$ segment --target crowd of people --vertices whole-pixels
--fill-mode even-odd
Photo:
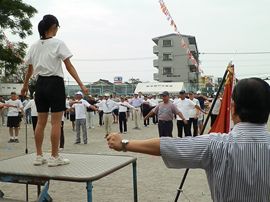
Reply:
[[[72,130],[76,133],[75,144],[81,144],[81,130],[84,145],[88,143],[88,128],[93,130],[96,126],[100,127],[104,127],[104,135],[106,136],[112,132],[112,124],[118,124],[120,133],[126,134],[128,132],[127,121],[130,120],[134,121],[134,130],[140,130],[144,127],[148,127],[150,123],[157,125],[160,136],[172,136],[173,120],[176,120],[178,137],[191,136],[197,136],[204,116],[205,103],[209,100],[206,96],[201,95],[200,90],[195,94],[192,92],[187,93],[183,90],[177,95],[170,95],[166,91],[159,94],[149,95],[144,95],[140,92],[136,93],[132,96],[121,96],[114,93],[112,94],[106,93],[102,96],[98,96],[84,95],[80,90],[73,96],[66,98],[66,107],[65,112],[62,118],[60,145],[61,150],[64,146],[64,121],[69,120],[72,125]],[[12,92],[9,100],[5,100],[2,96],[0,100],[2,104],[1,114],[3,127],[7,123],[7,127],[9,127],[10,135],[9,143],[15,142],[19,143],[18,135],[21,122],[23,117],[27,124],[32,124],[34,132],[36,127],[38,116],[35,101],[35,92],[31,98],[29,96],[21,97]],[[95,123],[96,116],[98,116],[98,123]]]

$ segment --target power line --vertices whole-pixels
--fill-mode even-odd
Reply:
[[[87,58],[83,59],[79,58],[77,59],[73,59],[73,61],[86,62],[103,62],[120,61],[135,61],[148,60],[152,60],[157,58],[152,56],[148,56],[150,57],[140,57],[122,58],[103,58],[93,59]],[[260,51],[256,52],[200,52],[197,54],[204,55],[241,55],[261,55],[270,54],[270,51]],[[187,54],[176,54],[178,55],[173,55],[176,56],[187,56]]]
[[[112,58],[96,59],[73,59],[73,61],[88,62],[105,62],[109,61],[107,62],[114,61],[131,61],[146,60],[155,59],[155,57],[136,57],[132,58]]]
[[[199,54],[206,55],[226,55],[230,54],[231,56],[231,54],[238,55],[257,55],[270,54],[270,52],[268,51],[263,51],[261,52],[199,52]]]

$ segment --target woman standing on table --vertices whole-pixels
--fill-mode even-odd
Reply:
[[[56,166],[68,164],[69,160],[59,156],[58,151],[60,137],[61,121],[63,113],[65,109],[65,89],[63,77],[64,77],[62,66],[62,61],[63,61],[67,70],[76,81],[86,95],[88,90],[82,83],[75,69],[70,61],[72,54],[63,41],[53,38],[55,37],[59,27],[59,23],[56,17],[52,15],[45,15],[38,25],[38,29],[40,36],[40,40],[33,44],[27,54],[25,61],[28,66],[28,68],[23,87],[21,91],[22,95],[25,95],[28,90],[28,86],[29,80],[32,75],[37,78],[35,99],[38,115],[38,121],[35,133],[35,139],[37,156],[33,163],[35,165],[41,165],[47,162],[47,160],[43,157],[42,148],[42,144],[44,136],[44,130],[47,122],[49,111],[51,112],[51,123],[52,127],[51,132],[51,143],[52,145],[51,156],[48,160],[48,166]]]

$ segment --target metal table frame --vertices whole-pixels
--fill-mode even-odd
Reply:
[[[0,181],[7,182],[27,184],[32,184],[40,186],[51,180],[55,180],[75,182],[86,182],[87,198],[87,202],[92,202],[93,188],[93,182],[98,180],[132,163],[133,194],[134,196],[134,202],[138,202],[137,185],[137,165],[135,157],[127,156],[110,155],[90,154],[65,154],[61,154],[71,160],[71,164],[57,167],[50,168],[46,164],[41,166],[34,166],[29,162],[32,162],[35,157],[35,154],[29,154],[8,159],[2,160],[0,162]],[[68,176],[63,174],[68,170],[70,171],[72,163],[76,164],[76,158],[85,159],[88,161],[96,162],[99,165],[90,164],[89,170],[93,169],[96,172],[92,175],[85,175],[80,176],[77,172],[74,176]],[[15,168],[10,169],[9,164],[10,166],[15,162],[20,162],[24,163],[23,170],[20,166],[15,166]],[[48,189],[48,185],[44,192],[42,192],[41,201],[44,199],[49,198]],[[101,171],[97,170],[103,166],[108,166]],[[85,171],[88,172],[87,168]]]

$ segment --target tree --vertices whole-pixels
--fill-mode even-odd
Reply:
[[[142,83],[142,80],[141,82],[139,78],[133,78],[133,77],[129,79],[129,83],[134,84]]]
[[[22,59],[25,55],[25,50],[28,46],[22,41],[9,43],[6,38],[3,30],[8,30],[14,35],[18,35],[21,40],[28,36],[32,34],[32,25],[30,21],[30,17],[31,19],[37,11],[35,8],[29,5],[22,2],[22,0],[0,0],[0,25],[1,29],[0,34],[0,69],[5,71],[5,81],[10,82],[22,82],[24,77],[23,71],[26,67],[22,64]]]

